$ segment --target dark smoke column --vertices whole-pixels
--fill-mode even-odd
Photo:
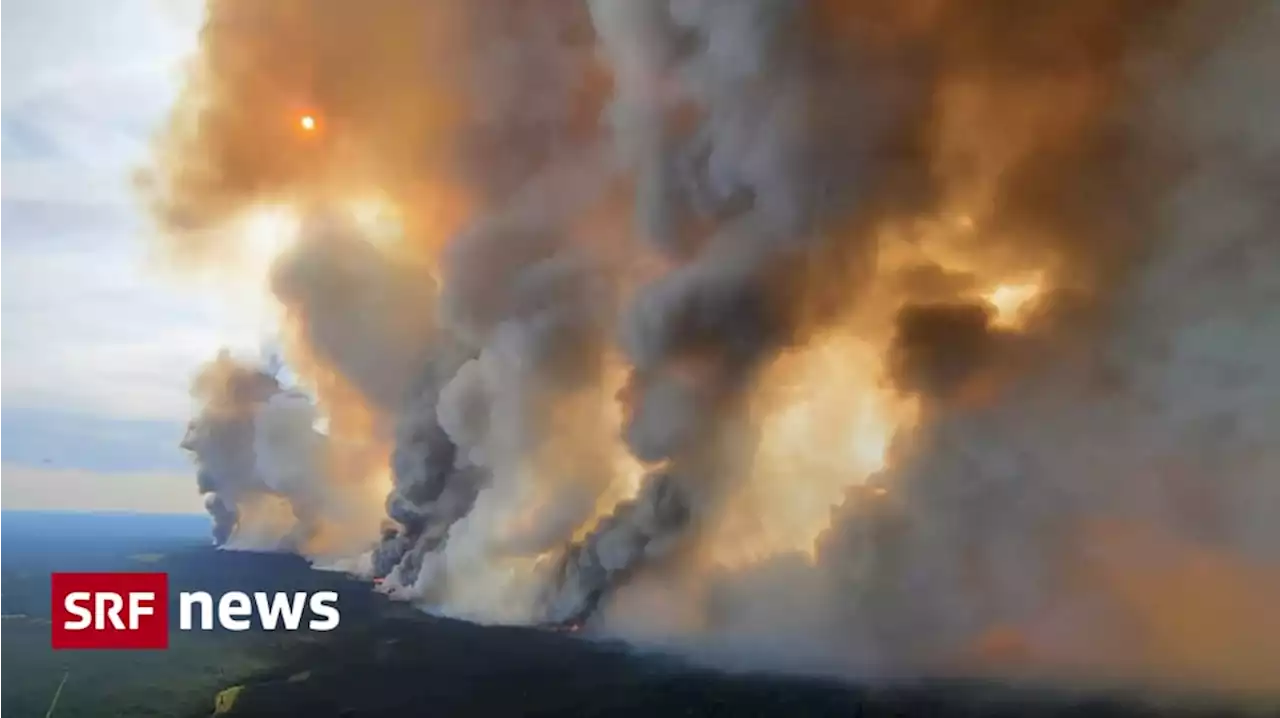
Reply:
[[[799,289],[815,251],[831,245],[827,232],[860,209],[859,178],[875,170],[874,157],[857,157],[860,143],[879,142],[889,126],[887,104],[855,116],[846,98],[859,92],[858,77],[842,76],[841,64],[820,55],[825,40],[814,28],[820,3],[759,0],[668,2],[593,1],[590,5],[599,40],[611,62],[616,88],[610,113],[619,159],[634,176],[638,233],[670,270],[641,289],[623,316],[622,345],[633,366],[626,440],[637,458],[662,466],[650,473],[636,498],[621,505],[580,544],[569,548],[544,603],[550,621],[579,621],[590,615],[603,597],[647,561],[663,557],[681,545],[743,468],[752,441],[739,407],[758,369],[800,330]]]
[[[267,490],[258,474],[254,449],[255,415],[270,398],[281,391],[278,381],[270,374],[239,364],[225,350],[201,371],[193,383],[192,394],[203,405],[200,414],[191,421],[180,447],[192,453],[197,464],[197,487],[214,522],[213,537],[215,544],[222,545],[232,536],[239,522],[239,502]]]
[[[481,0],[455,5],[460,36],[465,37],[448,70],[462,118],[448,157],[457,182],[466,188],[476,207],[464,230],[451,237],[441,254],[438,326],[410,394],[396,412],[396,432],[392,463],[394,486],[386,510],[400,528],[387,532],[374,556],[374,573],[388,576],[384,585],[398,594],[428,603],[447,602],[449,578],[444,553],[459,546],[460,522],[479,507],[496,504],[524,478],[511,469],[536,453],[545,436],[540,417],[564,394],[593,383],[599,371],[605,324],[613,305],[589,253],[574,245],[573,225],[600,194],[608,179],[594,147],[597,129],[590,24],[581,3],[541,0],[514,4],[498,0]],[[499,546],[492,551],[517,553],[528,547]],[[481,559],[455,562],[479,567]]]

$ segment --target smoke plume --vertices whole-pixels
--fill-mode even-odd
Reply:
[[[301,392],[283,387],[271,369],[235,359],[225,350],[198,372],[191,390],[200,410],[189,426],[181,446],[192,454],[197,467],[197,487],[214,522],[213,542],[232,548],[266,551],[285,550],[305,553],[315,558],[340,558],[361,550],[372,527],[377,527],[379,519],[372,492],[340,481],[331,473],[342,465],[343,448],[315,428],[318,416],[311,399]]]
[[[1274,692],[1280,629],[1265,607],[1280,602],[1280,459],[1267,430],[1280,423],[1277,204],[1280,108],[1268,82],[1280,45],[1280,7],[1271,2],[916,0],[545,0],[451,3],[210,0],[198,58],[141,185],[178,267],[232,273],[265,254],[272,267],[261,286],[280,307],[286,356],[315,405],[268,377],[219,358],[196,385],[203,408],[188,440],[220,542],[254,535],[286,506],[295,549],[331,559],[342,546],[391,593],[428,608],[488,621],[595,623],[638,639],[662,636],[687,646],[773,646],[759,661],[813,660],[825,670],[890,675],[989,673]],[[281,211],[295,220],[265,239],[243,227]],[[364,509],[385,497],[383,526]]]

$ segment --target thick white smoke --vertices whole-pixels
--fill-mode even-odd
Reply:
[[[280,0],[266,5],[211,1],[201,60],[146,186],[180,261],[231,264],[211,232],[263,207],[288,207],[303,218],[301,235],[276,259],[269,288],[287,316],[289,359],[318,398],[318,407],[281,391],[273,380],[217,361],[189,440],[221,539],[251,534],[286,502],[291,540],[311,555],[375,543],[365,562],[389,592],[424,606],[489,621],[598,623],[638,639],[657,636],[775,663],[806,658],[828,670],[889,675],[988,672],[1274,690],[1280,633],[1264,606],[1280,599],[1280,460],[1267,437],[1280,418],[1280,324],[1269,309],[1280,289],[1274,166],[1280,159],[1280,108],[1267,85],[1280,35],[1275,2],[864,2],[860,0],[623,0],[351,4]],[[349,207],[371,196],[395,218],[396,232],[371,226]],[[384,534],[366,508],[390,481]],[[320,116],[319,131],[293,125],[300,108]],[[317,412],[330,422],[327,436],[311,430]]]

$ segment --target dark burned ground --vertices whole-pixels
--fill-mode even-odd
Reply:
[[[1097,716],[1222,715],[1208,709],[1172,711],[1114,697],[1057,695],[975,684],[938,684],[872,689],[819,681],[756,675],[723,675],[550,633],[520,629],[485,628],[449,621],[391,618],[363,632],[292,655],[279,668],[258,676],[238,694],[228,716],[306,715],[311,716],[633,716],[641,718],[660,716],[926,716]]]
[[[1078,716],[1220,715],[1224,712],[1197,706],[1173,710],[1115,696],[1056,694],[977,683],[936,683],[875,688],[767,675],[730,675],[691,667],[675,660],[637,654],[623,647],[535,629],[488,627],[432,617],[391,602],[344,578],[328,574],[325,579],[342,585],[343,625],[335,632],[306,640],[287,640],[276,646],[272,667],[242,682],[226,714],[232,716],[404,716],[409,715],[498,717],[505,716],[781,716],[1020,716],[1033,715]],[[222,554],[222,561],[276,562],[277,558]],[[208,715],[204,707],[194,715]]]

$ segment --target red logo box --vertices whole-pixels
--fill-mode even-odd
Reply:
[[[166,573],[53,573],[51,577],[52,595],[52,649],[164,649],[168,647],[168,582]]]

